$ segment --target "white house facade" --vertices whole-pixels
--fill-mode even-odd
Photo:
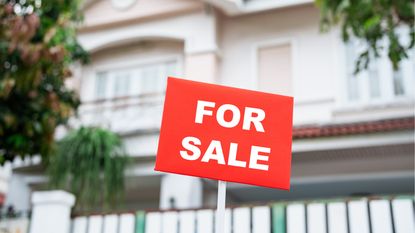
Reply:
[[[414,140],[415,52],[411,51],[409,59],[402,62],[400,70],[394,72],[385,54],[370,65],[369,69],[357,75],[353,74],[355,60],[363,44],[356,39],[346,44],[341,40],[340,30],[334,29],[326,34],[319,31],[319,10],[308,0],[137,0],[104,0],[86,2],[84,24],[79,30],[79,41],[91,55],[91,63],[83,66],[77,65],[74,79],[68,84],[79,91],[82,102],[79,112],[79,119],[72,120],[71,125],[95,125],[107,127],[123,136],[128,153],[134,158],[134,164],[127,170],[127,188],[124,209],[148,209],[197,208],[214,206],[216,199],[216,181],[162,173],[153,171],[158,141],[167,75],[199,81],[293,96],[295,101],[294,112],[292,176],[290,192],[237,184],[228,184],[228,203],[233,205],[284,200],[318,199],[378,195],[414,195]],[[30,209],[30,192],[45,188],[46,181],[38,162],[29,162],[15,166],[5,201],[19,209]]]

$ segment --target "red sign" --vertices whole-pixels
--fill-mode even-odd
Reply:
[[[169,78],[167,88],[156,162],[155,170],[160,171],[207,178],[289,190],[290,186],[292,126],[293,97],[278,95],[203,83],[173,78]]]

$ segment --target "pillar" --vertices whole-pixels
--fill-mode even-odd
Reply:
[[[10,175],[7,194],[6,197],[6,201],[5,206],[13,206],[14,210],[19,211],[28,211],[30,208],[30,189],[29,185],[25,180],[25,175],[23,175],[16,173],[12,173],[14,174]]]
[[[160,209],[170,209],[174,208],[176,209],[199,208],[202,206],[202,198],[203,188],[201,180],[198,178],[187,176],[178,175],[172,174],[168,174],[163,176],[161,182],[160,205]]]
[[[58,190],[52,191],[46,191],[34,192],[32,195],[32,216],[31,220],[30,233],[69,233],[71,209],[75,202],[75,198],[74,195],[67,192]]]
[[[218,58],[216,52],[212,51],[213,52],[205,52],[193,54],[186,54],[185,59],[185,78],[197,81],[205,82],[210,83],[218,83]]]

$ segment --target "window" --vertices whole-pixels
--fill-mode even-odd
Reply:
[[[124,71],[114,72],[113,78],[114,78],[113,82],[115,82],[114,89],[114,95],[115,97],[128,96],[129,94],[129,88],[130,82],[129,84],[130,74],[132,74],[133,73],[128,70],[126,71]]]
[[[96,82],[95,95],[96,99],[110,98],[134,95],[162,93],[165,91],[167,76],[177,76],[177,61],[168,61],[124,68],[116,69],[96,73]]]
[[[404,81],[403,72],[402,74],[402,69],[395,71],[393,73],[394,94],[397,96],[401,96],[405,94]]]
[[[287,43],[277,45],[265,46],[258,49],[258,86],[259,90],[268,92],[288,95],[292,95],[292,51],[291,44]]]
[[[141,93],[161,92],[162,91],[158,89],[161,88],[158,84],[159,80],[163,77],[159,77],[160,73],[158,65],[149,65],[151,66],[144,67],[142,70],[140,84],[141,82]]]
[[[346,58],[347,74],[346,89],[346,102],[354,104],[356,103],[367,104],[387,102],[390,102],[407,97],[412,96],[413,92],[410,87],[415,82],[413,67],[411,63],[412,58],[402,62],[399,70],[394,71],[385,51],[379,58],[371,57],[369,66],[367,70],[364,70],[355,75],[354,72],[357,59],[360,54],[367,47],[361,40],[350,40],[346,46]]]
[[[378,61],[377,63],[376,59],[372,58],[372,61],[369,66],[368,69],[369,89],[370,98],[372,99],[376,99],[381,97],[380,82],[378,70]]]
[[[96,97],[97,99],[101,99],[106,98],[107,88],[107,83],[108,79],[107,78],[107,72],[99,72],[98,74],[97,72],[96,82],[96,86],[95,84],[96,89],[95,94],[96,92]]]

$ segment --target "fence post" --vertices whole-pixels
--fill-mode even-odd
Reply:
[[[44,191],[34,192],[31,199],[32,205],[32,213],[30,229],[30,233],[69,233],[70,224],[70,220],[71,209],[75,202],[75,196],[72,194],[64,191],[58,190],[52,191]]]

